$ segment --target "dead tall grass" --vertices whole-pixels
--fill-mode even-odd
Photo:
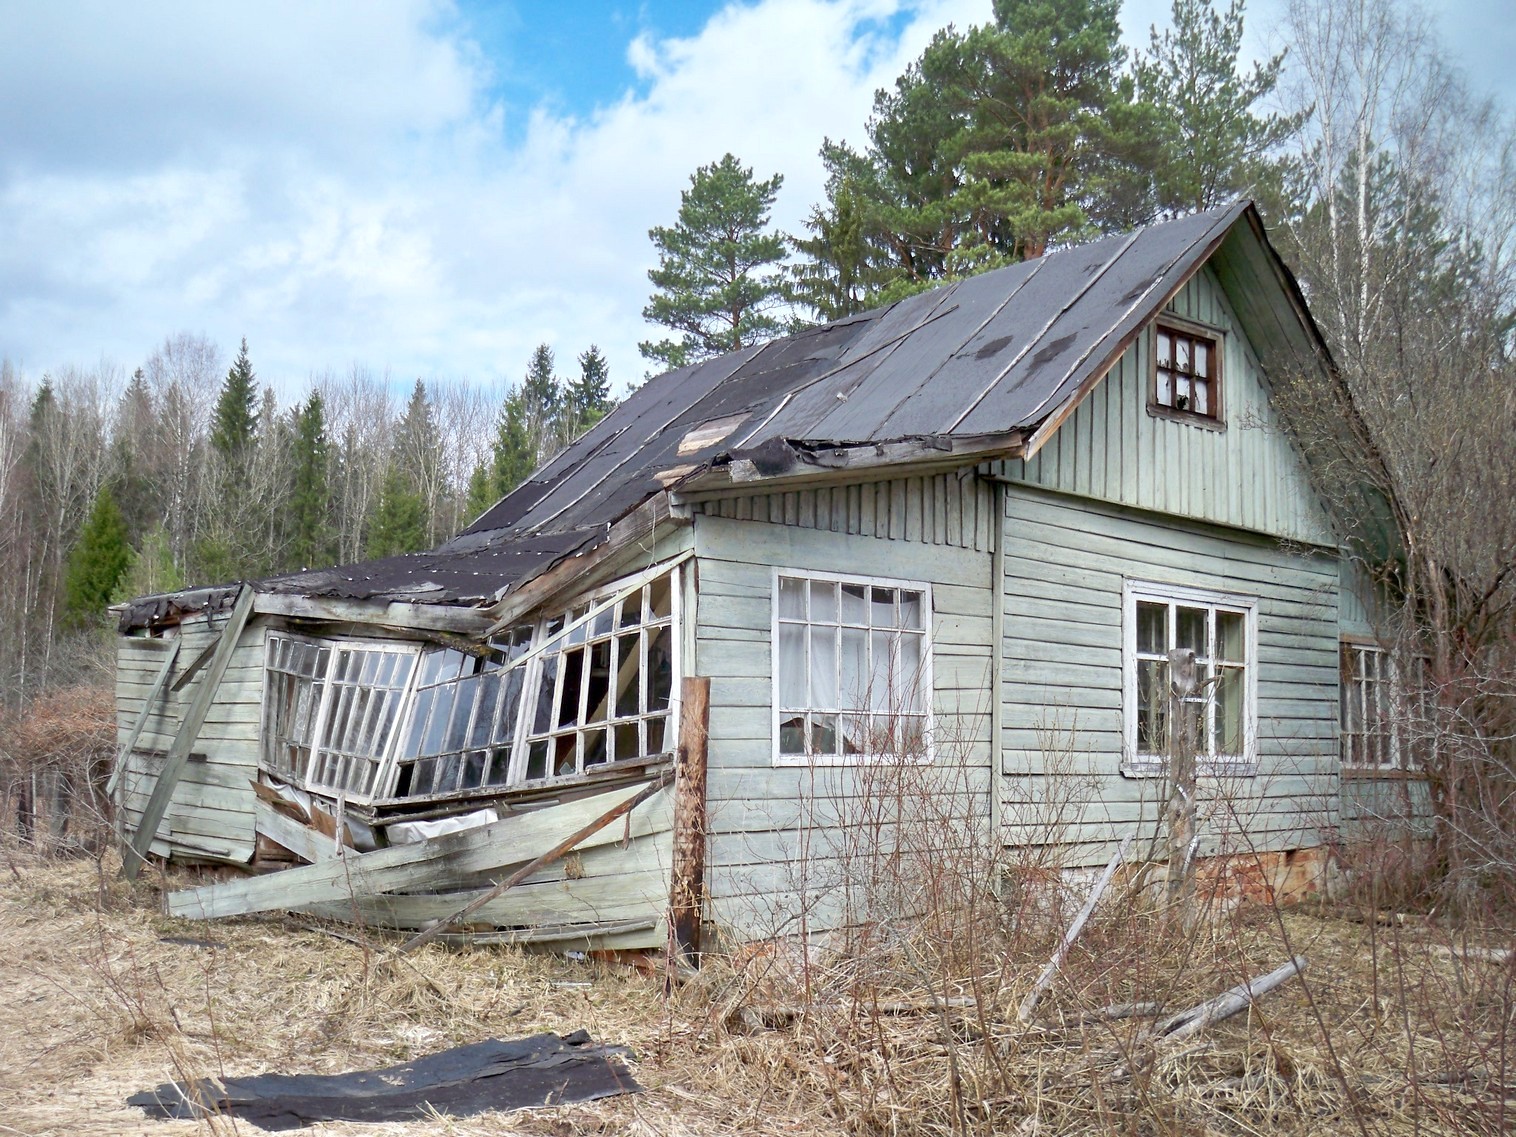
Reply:
[[[102,849],[109,833],[109,804],[103,794],[114,754],[116,729],[114,695],[108,686],[75,686],[42,692],[14,713],[0,712],[0,829],[10,830],[14,838],[44,853]]]
[[[435,946],[394,962],[381,935],[284,918],[195,923],[162,917],[156,889],[184,878],[121,882],[114,858],[49,858],[11,842],[0,865],[0,953],[0,1134],[231,1133],[230,1121],[147,1123],[123,1099],[167,1079],[264,1072],[324,1073],[389,1064],[483,1037],[578,1029],[634,1049],[646,1095],[541,1111],[385,1127],[397,1137],[413,1134],[1014,1134],[1018,1135],[1479,1134],[1507,1133],[1516,1107],[1509,1054],[1516,1003],[1513,967],[1477,950],[1511,946],[1510,929],[1450,927],[1431,918],[1353,908],[1236,906],[1178,937],[1153,913],[1113,900],[1099,908],[1028,1025],[1015,1014],[1087,887],[1055,874],[1046,848],[1006,861],[938,816],[944,796],[902,828],[885,824],[882,804],[848,806],[878,817],[885,862],[856,875],[906,905],[893,913],[855,888],[864,921],[843,933],[706,957],[701,972],[666,997],[658,976],[498,948],[451,951]],[[1176,1046],[1157,1037],[1153,1014],[1111,1018],[1111,1005],[1153,1003],[1174,1012],[1300,954],[1311,968],[1243,1014]],[[918,781],[875,785],[898,809],[925,799]],[[873,855],[861,837],[849,855]],[[333,1124],[333,1134],[371,1131]]]

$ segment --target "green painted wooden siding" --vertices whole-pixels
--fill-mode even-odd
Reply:
[[[204,761],[192,758],[175,790],[152,850],[160,855],[216,856],[235,861],[250,860],[255,842],[253,795],[249,784],[257,775],[263,685],[264,627],[260,622],[245,628],[192,753],[207,755]],[[198,676],[181,690],[161,695],[134,749],[119,790],[127,833],[132,832],[151,794],[158,770],[200,681]],[[116,698],[118,737],[123,743],[137,718],[164,655],[133,636],[117,638]],[[178,676],[214,638],[225,621],[221,617],[212,628],[199,618],[181,626],[183,640],[173,675]]]
[[[988,818],[991,627],[990,554],[946,542],[972,542],[975,529],[983,533],[993,512],[991,489],[977,479],[953,475],[943,479],[907,479],[902,502],[884,485],[870,492],[904,505],[904,516],[932,516],[925,500],[939,491],[957,502],[954,525],[916,528],[917,541],[844,531],[862,527],[863,513],[832,512],[797,500],[816,491],[800,491],[791,513],[782,499],[744,508],[751,515],[797,518],[789,524],[715,516],[708,507],[695,521],[699,582],[693,672],[711,677],[708,807],[710,912],[719,927],[745,937],[794,933],[803,917],[809,927],[834,926],[845,896],[856,907],[863,898],[846,893],[881,847],[902,841],[913,848],[948,833],[984,832]],[[774,567],[784,570],[850,573],[930,583],[933,589],[933,702],[936,742],[933,762],[903,769],[897,764],[800,768],[775,766],[772,736],[772,593]],[[889,819],[901,799],[911,803],[904,827]],[[815,517],[835,517],[840,531],[817,527]],[[919,538],[942,533],[940,545]],[[828,490],[834,503],[847,497]]]
[[[1205,780],[1205,853],[1313,845],[1337,818],[1337,561],[1325,552],[1293,551],[1273,542],[1031,488],[1007,487],[1006,507],[1004,771],[1006,775],[1003,817],[1007,846],[1066,844],[1065,864],[1103,863],[1134,823],[1144,835],[1154,833],[1163,787],[1161,780],[1122,775],[1122,588],[1126,580],[1171,584],[1254,598],[1258,606],[1258,774]]]
[[[1223,404],[1226,429],[1220,431],[1154,416],[1148,412],[1152,343],[1151,330],[1143,332],[1106,377],[1029,462],[1005,462],[1006,476],[1049,488],[1187,518],[1242,528],[1293,540],[1334,547],[1337,541],[1300,458],[1271,404],[1259,365],[1212,270],[1207,266],[1175,298],[1168,308],[1178,316],[1221,329],[1225,334],[1223,362]]]
[[[697,504],[696,511],[711,516],[746,521],[750,520],[843,534],[984,551],[992,549],[994,537],[992,498],[971,468],[942,474],[724,498]]]

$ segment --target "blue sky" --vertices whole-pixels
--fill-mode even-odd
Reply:
[[[642,376],[636,343],[654,331],[640,320],[652,258],[646,229],[672,220],[690,171],[730,150],[762,175],[785,174],[774,220],[793,231],[823,191],[817,150],[824,136],[860,140],[874,90],[891,82],[941,25],[987,20],[990,0],[511,0],[266,0],[232,5],[179,0],[125,6],[117,0],[10,0],[0,7],[0,353],[35,381],[45,371],[106,362],[129,374],[169,335],[208,335],[228,358],[246,335],[258,373],[292,402],[315,376],[363,364],[406,387],[415,377],[489,385],[519,377],[535,344],[549,342],[564,364],[593,342],[605,350],[618,383]],[[1476,81],[1513,101],[1511,0],[1444,3],[1432,22]],[[1122,17],[1132,44],[1146,44],[1148,24],[1167,20],[1168,0],[1128,0]],[[1288,0],[1252,0],[1249,44],[1263,52]]]

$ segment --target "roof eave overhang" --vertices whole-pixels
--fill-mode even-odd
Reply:
[[[913,476],[956,469],[983,461],[1020,457],[1024,437],[1019,430],[986,435],[931,435],[862,443],[777,439],[751,450],[733,452],[685,476],[671,487],[675,505],[729,496],[770,492],[898,476]]]

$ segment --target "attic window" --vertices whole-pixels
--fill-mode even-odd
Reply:
[[[1153,380],[1150,408],[1160,412],[1169,412],[1215,422],[1221,421],[1221,338],[1219,332],[1205,327],[1165,318],[1154,325]]]

